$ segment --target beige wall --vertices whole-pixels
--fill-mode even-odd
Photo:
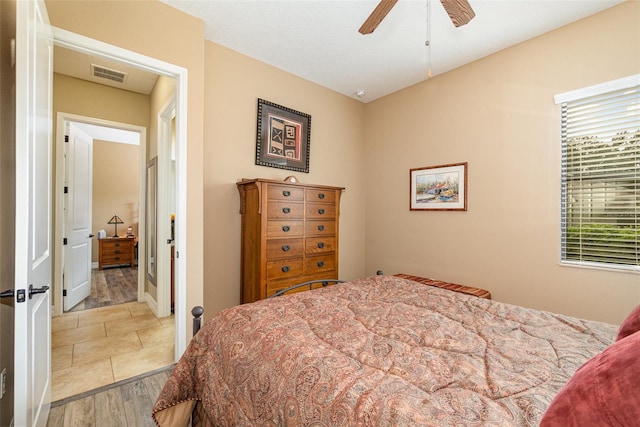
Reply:
[[[159,123],[158,118],[158,114],[171,97],[175,95],[176,87],[176,82],[174,78],[163,76],[159,76],[157,81],[150,95],[150,111],[152,112],[150,116],[149,139],[150,142],[147,148],[147,159],[149,160],[158,155],[158,145],[157,141],[158,137],[158,127]]]
[[[54,72],[53,88],[54,136],[57,124],[55,119],[56,113],[61,112],[97,118],[140,126],[149,128],[149,96],[94,83],[60,74]]]
[[[204,194],[205,289],[204,302],[209,314],[240,302],[240,230],[239,197],[235,183],[242,178],[282,179],[293,174],[302,182],[346,187],[341,199],[339,268],[341,278],[352,279],[364,275],[365,189],[364,162],[364,109],[361,103],[210,42],[205,42],[206,71],[205,107]],[[308,174],[255,165],[256,121],[258,97],[311,115],[310,170]]]
[[[560,194],[560,106],[553,104],[555,94],[631,75],[640,72],[640,1],[626,3],[366,105],[366,170],[367,184],[366,273],[373,274],[377,268],[389,273],[405,272],[489,289],[496,300],[609,322],[618,323],[640,300],[640,278],[638,274],[559,266]],[[409,168],[468,161],[468,212],[439,212],[409,211]]]
[[[114,236],[115,226],[107,223],[114,215],[118,215],[124,223],[117,227],[119,237],[126,237],[127,227],[132,226],[134,235],[138,236],[139,163],[140,147],[136,145],[117,143],[106,141],[94,140],[93,147],[93,177],[92,232],[97,236],[99,230],[105,230],[107,236]],[[94,238],[92,253],[92,262],[98,262],[98,241]]]
[[[186,263],[186,307],[202,305],[203,262],[202,209],[203,201],[202,154],[203,150],[204,28],[202,21],[156,1],[88,1],[48,0],[46,4],[51,25],[185,68],[188,72],[187,91],[188,102],[187,109],[187,126],[186,159],[188,166],[186,199],[187,203],[186,234],[188,245],[183,255]],[[190,314],[187,310],[187,335],[191,336]]]

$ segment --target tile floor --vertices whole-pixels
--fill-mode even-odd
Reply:
[[[173,315],[158,320],[145,303],[132,302],[124,304],[67,313],[52,319],[52,402],[141,374],[174,363],[174,346],[175,324]]]

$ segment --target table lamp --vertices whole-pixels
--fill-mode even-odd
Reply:
[[[115,214],[108,222],[108,224],[114,224],[115,226],[115,230],[113,238],[114,237],[119,237],[117,233],[117,225],[119,224],[123,224],[124,222]]]

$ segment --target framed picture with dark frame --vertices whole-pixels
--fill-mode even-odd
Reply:
[[[467,162],[463,163],[459,163],[410,169],[410,210],[424,210],[467,211]]]
[[[311,116],[307,114],[258,98],[257,122],[256,165],[278,168],[307,173],[309,172],[310,137],[311,127]]]

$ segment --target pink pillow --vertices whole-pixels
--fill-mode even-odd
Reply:
[[[636,332],[640,330],[640,305],[633,310],[621,324],[617,335],[616,340],[617,341]]]
[[[637,425],[640,418],[640,333],[635,333],[619,340],[605,350],[582,365],[554,399],[542,418],[540,427],[627,426]]]

